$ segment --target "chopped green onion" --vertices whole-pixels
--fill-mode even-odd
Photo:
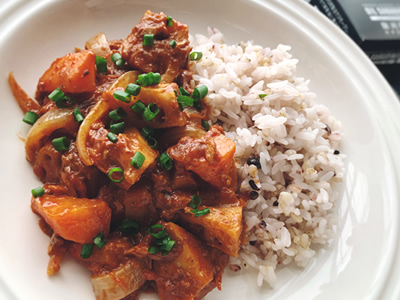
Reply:
[[[197,61],[201,59],[202,57],[202,52],[191,52],[189,58],[190,56],[190,60],[193,61]]]
[[[175,40],[172,40],[170,43],[171,48],[175,48],[177,44]]]
[[[142,128],[140,132],[142,136],[146,139],[150,136],[154,136],[155,132],[153,129],[147,126],[146,126]]]
[[[205,209],[200,210],[194,209],[196,210],[191,210],[191,212],[193,212],[195,216],[195,217],[199,217],[210,213],[210,212],[209,208],[205,208]]]
[[[152,34],[145,34],[143,37],[143,41],[142,45],[145,46],[151,46],[153,45],[154,35]]]
[[[170,252],[172,249],[175,243],[176,242],[172,240],[168,240],[166,244],[162,246],[162,250],[165,250],[166,252]]]
[[[161,81],[161,77],[160,73],[153,73],[153,85],[156,85],[160,83]]]
[[[85,119],[84,118],[79,108],[80,107],[76,107],[73,113],[75,120],[79,123],[83,123],[81,122]]]
[[[150,147],[153,148],[153,149],[158,147],[158,143],[156,139],[150,136],[149,135],[146,139],[147,142]]]
[[[60,151],[68,150],[68,149],[70,145],[70,141],[64,136],[62,137],[56,138],[52,140],[52,143],[55,149],[55,150]]]
[[[125,89],[125,92],[133,96],[138,96],[140,92],[141,88],[141,86],[136,84],[130,83],[130,85],[129,83]]]
[[[119,134],[124,132],[124,124],[126,123],[122,122],[118,122],[120,123],[115,123],[110,125],[110,131],[115,134]]]
[[[140,74],[138,77],[138,81],[140,86],[151,86],[153,83],[153,72],[148,72],[150,73]]]
[[[27,111],[24,116],[23,121],[24,122],[30,125],[32,125],[38,120],[39,116],[39,115],[34,112],[30,111]]]
[[[133,220],[126,219],[122,221],[120,231],[125,234],[134,234],[139,232],[140,228],[140,227],[139,223]]]
[[[124,173],[123,169],[122,169],[118,167],[113,167],[115,168],[111,168],[108,174],[108,177],[114,182],[119,183],[123,181],[124,177]],[[119,174],[120,179],[114,179],[112,175],[114,174],[115,173]]]
[[[107,134],[107,138],[113,143],[116,143],[118,139],[117,137],[114,133],[110,132]]]
[[[113,93],[113,97],[118,100],[122,101],[126,103],[129,103],[131,100],[131,96],[126,92],[121,90],[117,90]]]
[[[125,117],[127,116],[126,112],[120,107],[114,110],[109,113],[109,117],[114,121],[119,121]]]
[[[121,54],[117,52],[116,52],[112,54],[111,57],[112,62],[114,62],[114,64],[117,60],[122,58]]]
[[[157,224],[150,226],[148,229],[148,233],[154,237],[158,239],[159,239],[167,235],[167,231],[163,225],[159,224]],[[158,229],[162,229],[160,231],[154,232],[154,231]]]
[[[98,74],[99,73],[107,73],[107,60],[104,58],[100,56],[96,56],[95,61],[96,66]]]
[[[166,25],[168,26],[172,26],[173,22],[173,21],[172,17],[168,16],[167,17]]]
[[[152,246],[148,248],[148,251],[149,253],[154,255],[158,253],[159,251],[160,250],[156,247]]]
[[[119,67],[125,64],[125,61],[122,57],[120,53],[117,52],[112,54],[111,59],[117,67]]]
[[[145,162],[145,157],[141,152],[137,151],[136,152],[132,159],[130,163],[134,168],[139,169],[140,169],[143,164],[144,160]]]
[[[194,104],[193,105],[196,109],[201,110],[202,108],[201,103],[198,101],[194,101]]]
[[[74,98],[66,96],[64,96],[64,97],[56,101],[55,102],[57,107],[62,108],[67,108],[72,106],[76,104],[76,102]]]
[[[192,207],[193,209],[197,209],[198,207],[202,202],[201,198],[197,195],[193,195],[188,206]]]
[[[146,107],[144,103],[139,100],[136,103],[131,106],[131,109],[136,112],[140,114],[142,114]]]
[[[207,131],[210,129],[210,126],[208,122],[204,120],[201,120],[202,127]]]
[[[163,256],[168,254],[171,251],[175,244],[175,241],[173,241],[165,228],[165,227],[160,224],[155,224],[148,229],[148,233],[154,237],[156,238],[155,243],[157,245],[156,247],[152,246],[148,248],[149,253],[153,254],[157,254],[160,250]],[[155,231],[159,229],[161,229],[159,231],[155,232]]]
[[[179,102],[182,106],[183,107],[192,106],[194,102],[194,99],[190,97],[182,95],[179,95],[177,98],[178,104]]]
[[[179,87],[180,96],[181,95],[186,96],[190,96],[190,93],[182,87]]]
[[[53,92],[48,95],[48,98],[53,101],[56,102],[64,97],[64,91],[63,93],[59,87],[57,87]]]
[[[166,236],[160,239],[156,239],[156,243],[158,246],[162,246],[168,243],[168,241],[172,240],[171,239],[170,235],[166,235]]]
[[[83,244],[81,250],[80,257],[83,259],[89,259],[92,254],[94,246],[94,244]]]
[[[100,232],[93,240],[94,244],[99,248],[97,249],[101,249],[104,246],[106,245],[107,241],[104,236],[104,232]]]
[[[196,102],[197,101],[198,101],[205,97],[208,93],[208,87],[206,85],[202,85],[197,87],[196,87],[193,92],[193,96]]]
[[[158,105],[154,103],[151,103],[144,109],[143,114],[143,119],[148,122],[152,121],[156,116],[159,112],[159,110]]]
[[[268,95],[266,94],[260,94],[258,95],[261,100],[263,98]]]
[[[164,152],[159,156],[159,160],[162,168],[166,170],[170,170],[172,167],[172,160],[168,153]]]
[[[42,196],[45,194],[43,187],[38,187],[36,188],[31,190],[32,196],[35,198]]]
[[[148,73],[140,74],[138,77],[137,84],[139,84],[141,86],[147,86],[156,85],[160,83],[161,81],[161,77],[160,73],[156,73],[150,72]]]

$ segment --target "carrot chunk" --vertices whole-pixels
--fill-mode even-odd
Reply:
[[[98,199],[77,198],[68,196],[61,196],[45,195],[41,197],[32,198],[31,206],[33,211],[45,219],[47,224],[53,229],[54,233],[67,240],[83,244],[88,243],[92,243],[93,238],[100,232],[108,234],[110,226],[111,216],[111,210],[105,201]]]

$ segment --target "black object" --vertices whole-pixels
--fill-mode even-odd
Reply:
[[[310,4],[316,7],[336,24],[353,39],[370,58],[380,70],[389,82],[394,86],[400,85],[400,0],[311,0]]]

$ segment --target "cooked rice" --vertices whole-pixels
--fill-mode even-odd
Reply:
[[[279,45],[276,49],[264,48],[249,42],[232,45],[225,44],[222,33],[215,29],[208,29],[209,38],[200,34],[190,38],[195,51],[200,51],[204,54],[201,60],[191,66],[195,85],[206,84],[209,90],[207,101],[211,107],[211,122],[221,124],[227,134],[236,144],[236,165],[241,182],[240,191],[247,192],[253,191],[248,181],[253,180],[260,189],[258,198],[248,202],[244,210],[244,218],[247,225],[249,244],[242,247],[238,258],[231,258],[231,269],[236,271],[249,266],[258,270],[257,282],[260,287],[265,280],[273,287],[276,282],[276,270],[293,262],[302,267],[307,265],[315,253],[315,244],[326,244],[333,238],[336,217],[332,210],[337,193],[336,184],[343,180],[343,154],[333,154],[339,147],[342,134],[340,122],[334,118],[326,107],[314,102],[316,95],[308,90],[309,81],[295,76],[297,60],[291,57],[289,46]],[[259,158],[261,168],[246,163],[247,159],[254,156]],[[265,97],[259,98],[262,93]]]

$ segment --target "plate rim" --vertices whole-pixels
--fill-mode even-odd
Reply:
[[[308,22],[308,27],[312,28],[318,28],[315,31],[321,33],[323,27],[332,33],[347,46],[352,48],[350,55],[346,60],[349,62],[354,61],[359,61],[362,67],[368,82],[377,81],[374,95],[383,100],[385,107],[380,107],[376,108],[381,112],[381,116],[387,113],[391,118],[379,121],[381,127],[391,128],[391,134],[395,133],[400,134],[400,122],[396,121],[396,112],[400,113],[400,104],[394,91],[376,67],[368,58],[365,54],[350,38],[332,23],[325,16],[320,13],[312,15],[319,21],[314,24],[312,19],[307,19],[304,15],[310,15],[311,11],[308,3],[301,0],[278,1],[274,0],[272,2],[265,0],[251,0],[251,2],[269,9],[273,6],[277,10],[289,12],[298,16],[303,14],[301,18]],[[10,17],[21,9],[26,9],[26,4],[37,9],[44,5],[57,2],[56,0],[36,0],[32,1],[26,0],[20,0],[10,3],[5,9],[1,9],[2,5],[7,1],[1,0],[0,3],[0,28],[4,27],[4,25]],[[392,158],[392,162],[398,167],[392,169],[397,179],[396,182],[400,183],[399,177],[400,163],[394,159],[395,154],[392,146],[388,150]],[[400,255],[395,253],[399,246],[399,237],[397,234],[394,238],[393,243],[396,247],[389,256],[393,256],[398,262]],[[393,289],[393,297],[400,298],[400,288],[395,290],[392,283],[390,288]],[[331,45],[330,50],[334,49],[338,50],[336,45],[331,40],[326,43]],[[394,268],[388,270],[383,281],[387,279]],[[3,32],[0,36],[0,40],[7,38]],[[396,147],[400,148],[400,142],[395,142]],[[386,143],[389,144],[389,137],[385,136]],[[377,297],[384,292],[380,291],[373,298]],[[9,15],[7,19],[1,18],[5,14]],[[398,213],[398,204],[395,207]],[[384,111],[389,107],[389,112]],[[319,28],[316,27],[320,21]],[[396,188],[397,192],[399,196],[398,188]],[[398,226],[399,221],[395,222]]]

